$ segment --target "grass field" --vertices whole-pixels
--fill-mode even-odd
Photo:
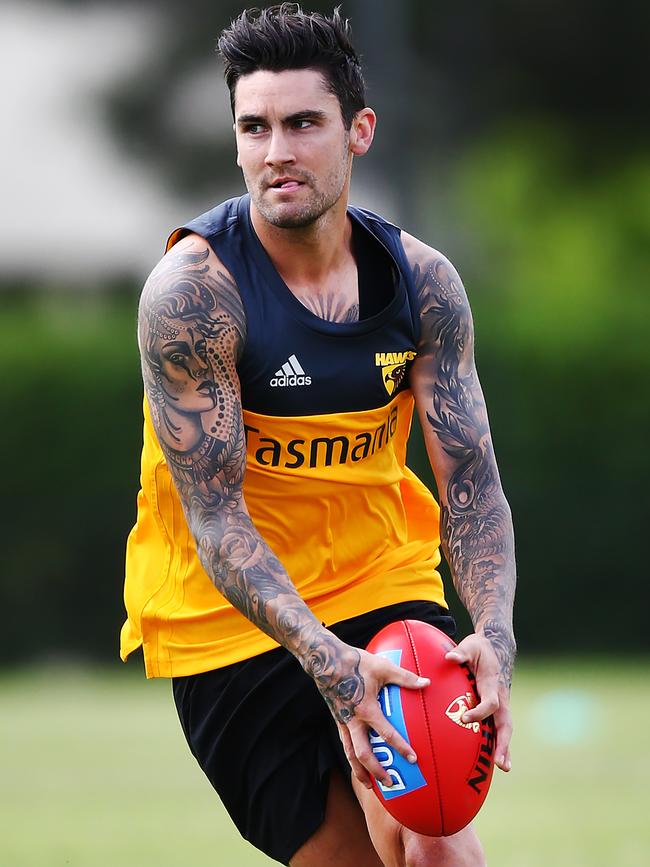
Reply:
[[[168,682],[146,682],[124,668],[107,671],[51,667],[3,674],[0,679],[0,867],[178,867],[250,867],[272,863],[239,839],[187,749],[175,717]],[[628,663],[560,660],[519,665],[513,704],[517,729],[513,741],[513,770],[509,777],[499,773],[477,824],[492,867],[648,867],[650,860],[650,667],[647,660]]]

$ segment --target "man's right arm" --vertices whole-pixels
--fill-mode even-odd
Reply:
[[[406,756],[413,752],[381,714],[375,695],[387,681],[413,687],[422,685],[416,676],[342,642],[314,617],[283,567],[254,526],[247,509],[242,489],[246,463],[246,447],[236,363],[245,341],[245,318],[240,296],[232,278],[203,239],[193,234],[173,246],[150,276],[143,291],[139,314],[139,340],[145,389],[155,430],[176,486],[203,567],[219,591],[256,626],[292,653],[314,680],[336,720],[354,772],[367,784],[367,770],[388,783],[388,777],[368,748],[367,727],[372,726]]]

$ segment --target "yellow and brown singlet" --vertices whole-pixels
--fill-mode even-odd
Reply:
[[[246,347],[238,365],[247,442],[247,467],[243,492],[255,526],[284,565],[302,597],[321,621],[330,624],[383,606],[416,599],[445,603],[439,573],[439,507],[429,491],[404,464],[414,402],[408,387],[408,369],[416,353],[418,325],[413,286],[397,228],[364,210],[349,208],[358,246],[388,270],[392,294],[381,310],[351,323],[328,322],[306,309],[282,281],[255,234],[250,221],[248,196],[228,201],[172,234],[172,243],[190,230],[206,238],[233,276],[243,299],[247,324]],[[137,521],[127,543],[125,599],[128,616],[121,634],[122,659],[142,644],[147,676],[183,676],[227,665],[278,646],[225,600],[202,568],[173,482],[154,431],[145,400],[144,440]]]

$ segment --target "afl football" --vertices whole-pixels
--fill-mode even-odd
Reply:
[[[474,818],[486,798],[493,774],[495,737],[492,716],[480,722],[462,722],[463,713],[479,703],[475,680],[469,666],[445,659],[445,654],[456,646],[447,635],[435,627],[420,621],[405,620],[389,624],[372,639],[366,650],[386,657],[395,664],[430,679],[430,685],[420,690],[408,689],[389,684],[382,689],[378,698],[384,715],[409,743],[417,754],[417,763],[412,765],[372,730],[370,737],[372,751],[393,781],[392,788],[373,780],[374,790],[381,803],[396,820],[413,831],[430,836],[448,836],[461,830]]]

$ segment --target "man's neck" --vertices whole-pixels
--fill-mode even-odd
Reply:
[[[253,204],[251,204],[251,220],[257,235],[277,270],[288,285],[306,289],[326,286],[334,273],[344,268],[350,263],[352,227],[347,214],[347,197],[343,197],[314,223],[302,228],[279,228],[271,224],[262,217]]]

